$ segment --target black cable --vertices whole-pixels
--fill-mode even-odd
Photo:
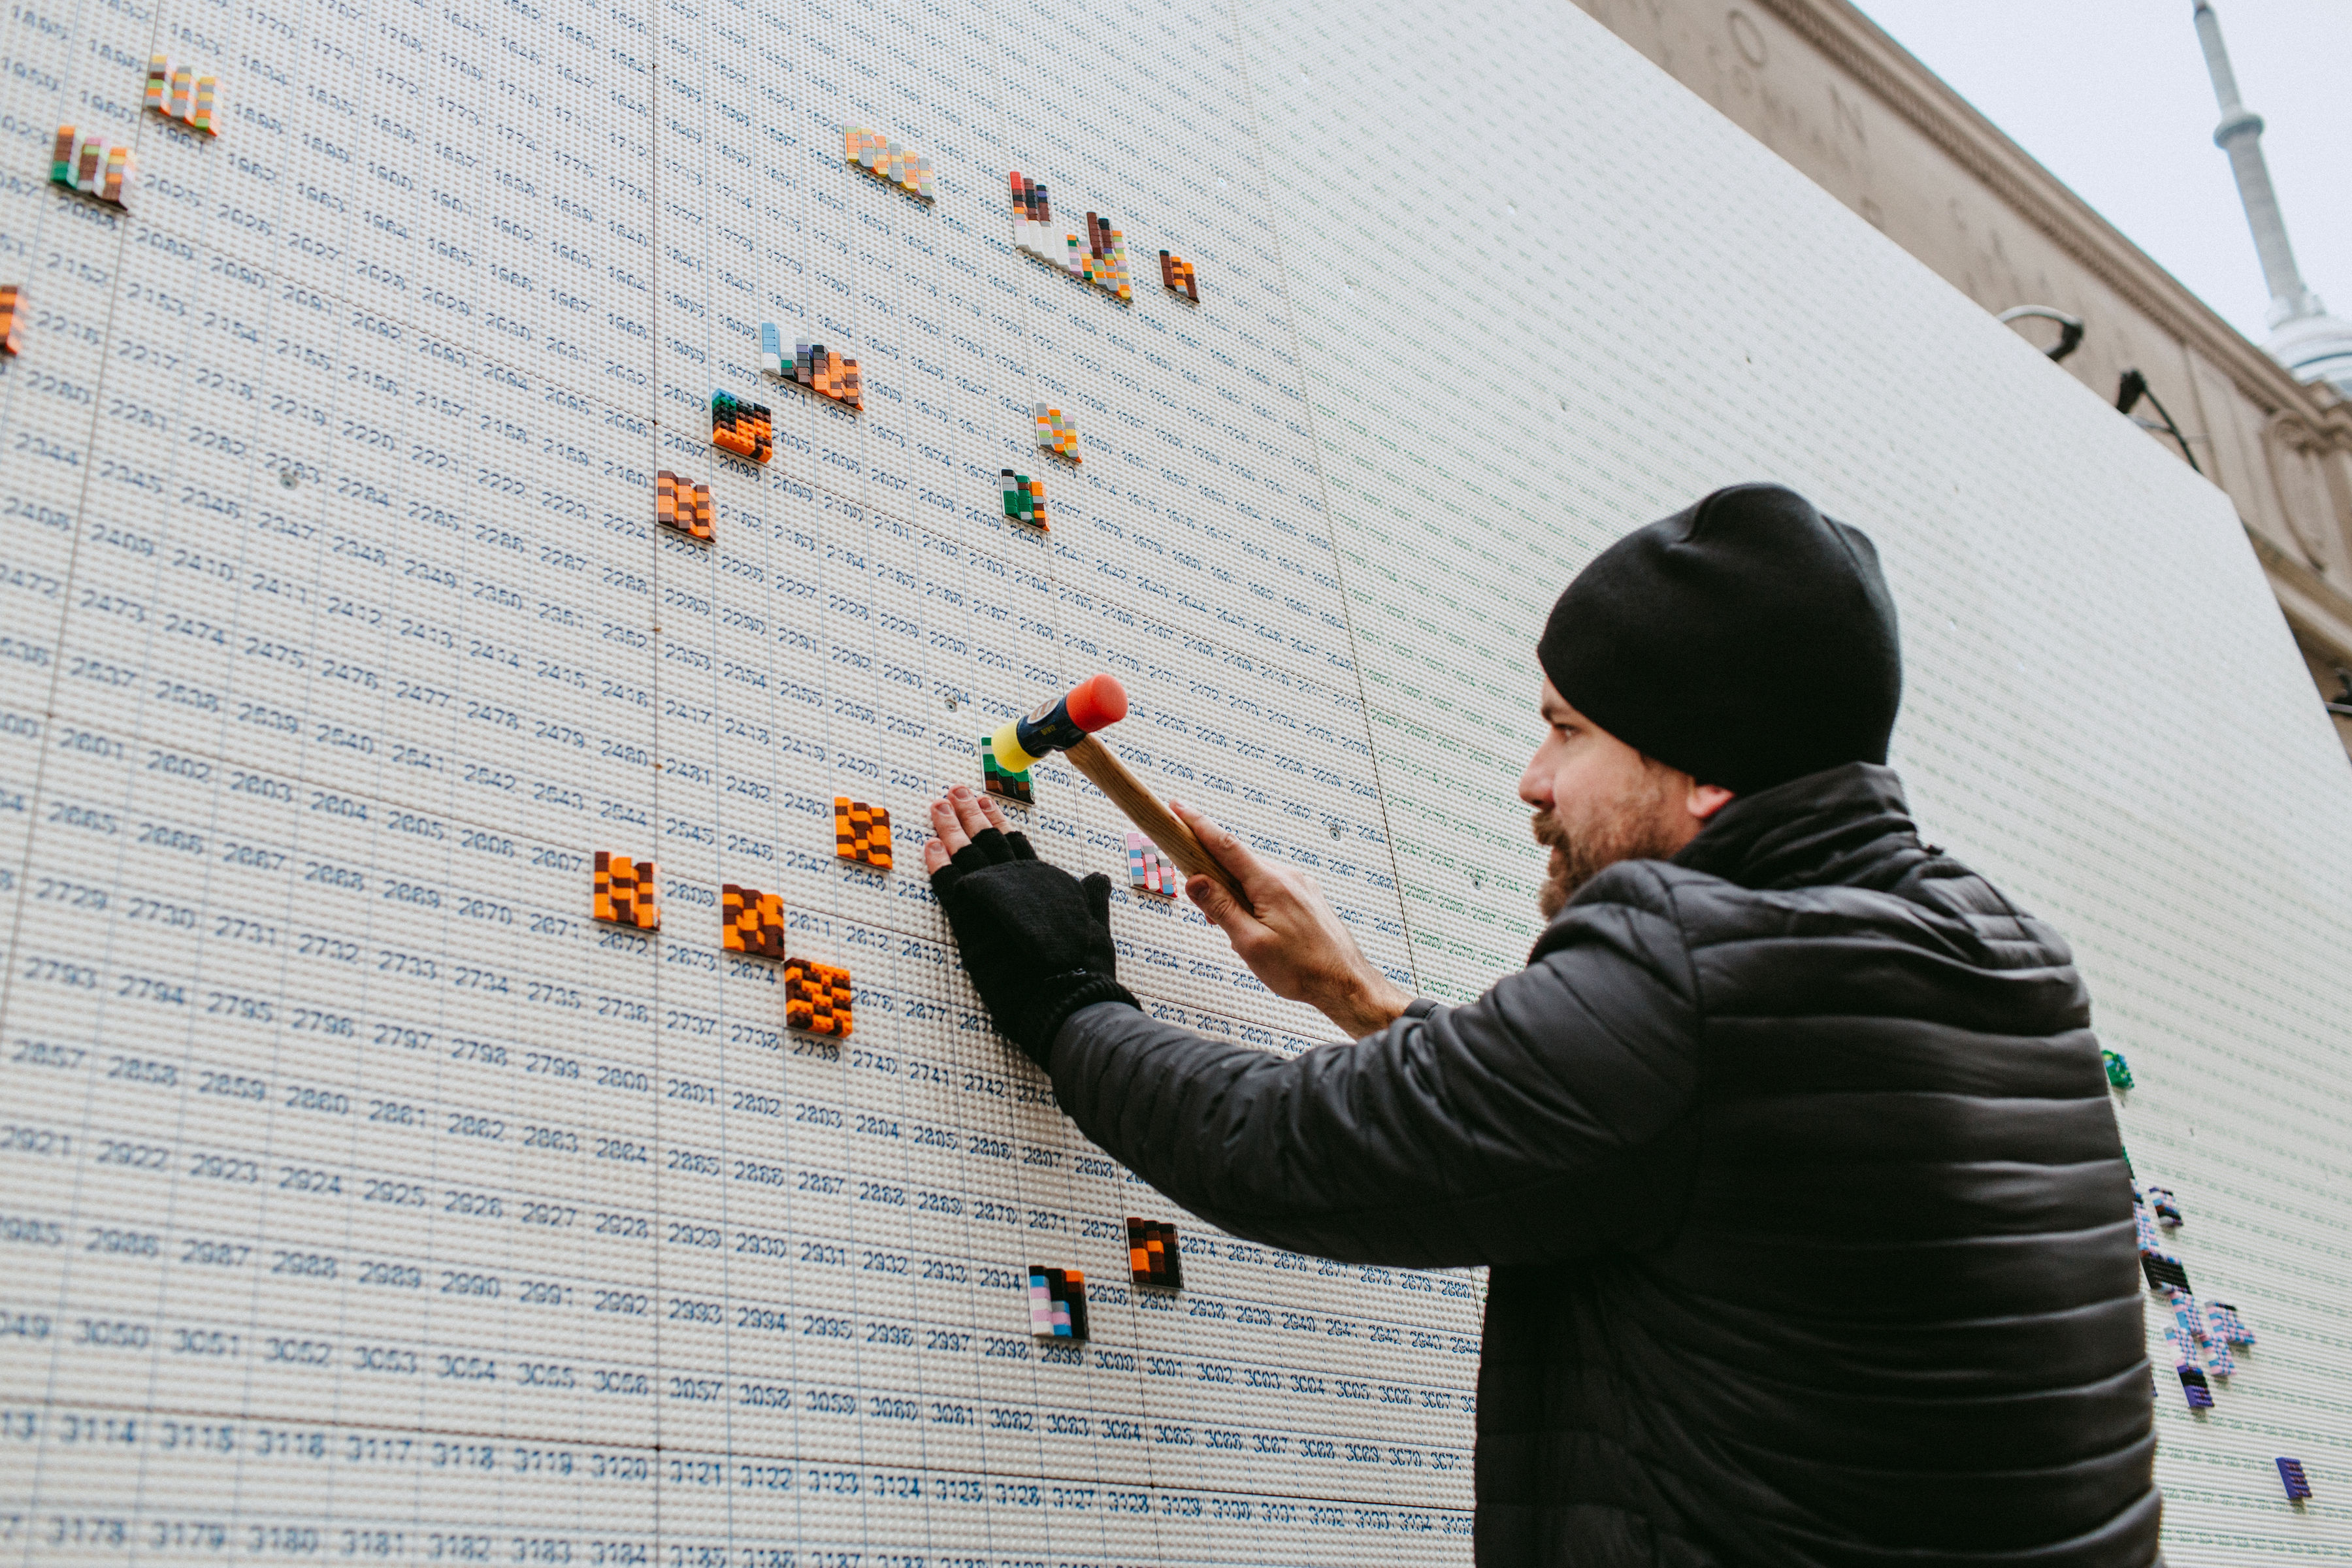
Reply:
[[[2145,375],[2136,368],[2125,371],[2120,381],[2116,406],[2118,412],[2127,416],[2142,396],[2147,399],[2163,419],[2163,427],[2172,436],[2190,467],[2201,476],[2202,469],[2186,438],[2170,415],[2150,388]]]

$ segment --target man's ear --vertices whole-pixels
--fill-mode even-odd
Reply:
[[[1733,791],[1719,785],[1693,783],[1686,792],[1685,809],[1692,817],[1702,823],[1708,821],[1736,796]]]

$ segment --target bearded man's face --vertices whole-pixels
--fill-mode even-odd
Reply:
[[[1549,847],[1549,863],[1538,896],[1538,909],[1547,921],[1557,915],[1581,887],[1603,868],[1624,860],[1671,858],[1691,837],[1677,829],[1683,775],[1643,757],[1641,775],[1610,798],[1583,797],[1536,811],[1531,825],[1536,842]]]
[[[1730,798],[1728,791],[1696,784],[1689,775],[1654,760],[1601,729],[1577,711],[1547,679],[1542,687],[1542,711],[1548,732],[1520,780],[1519,797],[1535,809],[1531,826],[1536,841],[1550,849],[1549,863],[1538,900],[1547,921],[1559,913],[1579,889],[1605,868],[1627,859],[1670,858],[1695,837],[1707,816]]]

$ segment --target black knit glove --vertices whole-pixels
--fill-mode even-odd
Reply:
[[[1109,879],[1097,872],[1081,881],[1038,858],[1024,833],[1005,834],[992,827],[980,833],[930,879],[959,944],[964,966],[999,1029],[1041,1067],[1049,1067],[1052,1043],[1062,1024],[1077,1009],[1104,1000],[1139,1004],[1116,977],[1116,954],[1108,922]]]

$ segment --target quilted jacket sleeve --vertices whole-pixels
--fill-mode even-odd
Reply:
[[[1606,871],[1547,930],[1529,964],[1470,1004],[1408,1017],[1361,1041],[1315,1047],[1293,1059],[1205,1037],[1116,1003],[1087,1007],[1064,1024],[1051,1057],[1057,1098],[1081,1130],[1173,1200],[1231,1232],[1271,1245],[1348,1260],[1423,1267],[1540,1262],[1662,1239],[1681,1208],[1698,1071],[1697,997],[1667,888],[1654,868],[1628,865]]]

